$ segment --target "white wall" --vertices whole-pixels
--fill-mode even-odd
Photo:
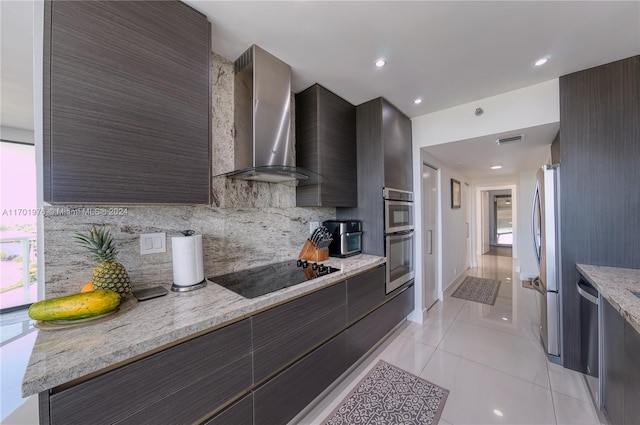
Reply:
[[[555,79],[546,82],[461,105],[421,116],[412,119],[414,164],[419,157],[415,155],[419,149],[423,147],[515,130],[559,121],[559,80]],[[481,104],[484,112],[481,116],[475,116],[475,109]]]
[[[466,199],[461,198],[461,208],[457,209],[451,209],[451,178],[455,179],[461,182],[461,186],[468,182],[467,178],[456,171],[446,167],[441,168],[441,176],[440,195],[442,208],[440,212],[441,219],[439,228],[443,231],[438,232],[440,244],[439,250],[441,261],[441,284],[439,290],[440,291],[452,284],[469,266],[467,262],[467,246],[466,231],[467,213],[469,206]]]
[[[421,165],[424,158],[423,148],[429,146],[522,129],[534,126],[559,122],[559,93],[558,78],[546,82],[428,114],[412,119],[414,187],[415,211],[417,218],[422,216],[421,181]],[[472,203],[469,207],[475,209],[477,204],[475,197],[477,182],[470,181],[458,172],[447,167],[440,167],[440,199],[438,248],[440,261],[439,279],[440,291],[461,273],[460,267],[465,267],[466,257],[465,219],[464,208],[457,210],[450,210],[449,187],[451,177],[455,178],[463,183],[468,182],[472,187]],[[416,286],[416,308],[409,320],[421,322],[426,318],[422,294],[422,243],[416,242],[415,252],[416,258],[415,282]],[[527,208],[527,196],[523,194],[523,201],[514,206],[514,217],[517,221],[524,215]],[[494,183],[496,185],[513,186],[513,193],[517,194],[520,179]],[[517,237],[526,237],[527,221],[522,221],[522,230]],[[477,225],[472,221],[470,231],[472,239],[476,238]],[[483,116],[475,116],[475,110],[480,104],[484,110]],[[416,218],[416,233],[421,234],[421,220]],[[514,255],[517,255],[517,246],[527,244],[514,241]],[[434,160],[430,165],[437,165]]]

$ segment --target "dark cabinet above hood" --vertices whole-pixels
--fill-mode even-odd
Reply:
[[[317,183],[321,178],[318,174],[295,166],[295,155],[291,130],[291,71],[290,66],[254,44],[235,61],[234,114],[235,137],[234,146],[234,171],[224,174],[229,178],[277,183],[294,182],[300,185]]]

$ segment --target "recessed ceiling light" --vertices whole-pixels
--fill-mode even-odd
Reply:
[[[508,321],[509,319],[506,317],[502,317],[503,322],[504,321]]]
[[[493,413],[497,416],[499,417],[503,417],[504,416],[503,412],[497,409],[493,409]]]
[[[489,168],[493,170],[501,169],[502,167],[502,165],[500,164],[495,164],[497,165],[493,165]]]
[[[417,98],[414,100],[414,104],[417,104],[415,105],[422,103],[422,99],[421,98]]]
[[[378,59],[375,63],[376,67],[380,68],[386,65],[386,61],[383,59]]]
[[[544,57],[539,59],[533,64],[536,66],[541,66],[548,62],[548,57]]]

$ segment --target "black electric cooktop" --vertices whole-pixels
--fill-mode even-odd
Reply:
[[[246,298],[253,298],[288,287],[299,284],[311,279],[329,274],[340,270],[339,269],[321,264],[298,260],[298,261],[289,261],[262,266],[222,275],[209,278],[209,280],[226,288],[233,291]]]

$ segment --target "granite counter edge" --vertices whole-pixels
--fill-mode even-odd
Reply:
[[[624,318],[639,334],[640,332],[640,304],[634,295],[629,292],[629,283],[621,283],[614,277],[609,278],[606,283],[602,281],[601,274],[614,275],[629,274],[633,273],[638,279],[636,282],[640,291],[640,270],[601,266],[580,264],[576,264],[577,269],[598,291]]]

